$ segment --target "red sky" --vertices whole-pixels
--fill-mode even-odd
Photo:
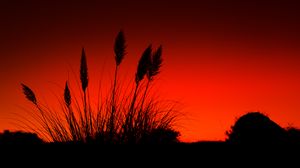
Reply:
[[[108,76],[113,75],[113,47],[114,39],[119,30],[123,29],[125,33],[128,47],[128,53],[122,65],[122,76],[133,77],[137,62],[143,50],[151,43],[155,46],[162,44],[164,48],[164,64],[157,83],[162,98],[181,101],[185,115],[179,124],[183,141],[210,140],[223,140],[225,136],[225,131],[229,129],[237,117],[250,111],[260,111],[266,114],[276,122],[285,127],[291,125],[300,127],[300,56],[300,15],[298,1],[260,0],[243,1],[233,0],[224,1],[219,0],[194,1],[190,0],[178,1],[168,0],[160,1],[156,0],[134,1],[125,2],[120,0],[100,1],[59,1],[55,2],[48,0],[40,1],[2,0],[0,4],[0,76],[1,80],[0,93],[0,130],[7,129],[17,129],[11,122],[16,114],[25,114],[18,106],[28,106],[18,83],[23,82],[29,85],[45,100],[52,101],[53,93],[59,93],[63,88],[65,80],[72,75],[71,69],[78,73],[81,49],[84,45],[87,53],[91,80],[97,82],[102,73]]]

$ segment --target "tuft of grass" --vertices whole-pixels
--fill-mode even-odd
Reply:
[[[176,111],[175,104],[171,103],[165,103],[149,94],[154,77],[159,74],[162,63],[162,45],[154,53],[150,44],[143,52],[138,63],[133,88],[123,89],[124,84],[118,80],[119,67],[126,54],[126,43],[123,31],[120,31],[116,37],[114,46],[115,60],[115,69],[114,80],[112,84],[112,89],[109,94],[99,98],[97,108],[92,108],[92,104],[89,98],[88,83],[88,66],[84,47],[82,50],[80,66],[80,79],[81,85],[80,92],[83,93],[80,97],[74,97],[68,81],[66,81],[63,94],[63,98],[60,102],[60,110],[54,110],[38,101],[33,91],[28,86],[21,84],[25,97],[36,107],[35,110],[39,113],[33,113],[33,117],[37,122],[29,121],[28,128],[44,138],[46,141],[58,143],[89,143],[112,144],[163,143],[170,143],[177,142],[179,134],[174,128],[175,123],[178,117]]]

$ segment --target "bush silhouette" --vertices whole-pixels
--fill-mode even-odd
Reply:
[[[6,130],[2,133],[0,133],[0,145],[9,145],[9,144],[13,145],[17,145],[34,144],[42,144],[43,142],[36,134],[32,133],[24,132],[20,131],[12,132],[8,130]]]
[[[300,145],[300,129],[292,127],[288,127],[286,130],[287,132],[290,144],[293,144]]]
[[[153,129],[151,133],[150,131],[147,135],[143,136],[143,138],[141,142],[147,144],[174,144],[179,143],[178,136],[179,136],[179,132],[176,131],[171,129],[164,129],[156,128],[158,129]]]
[[[273,121],[271,120],[265,115],[259,112],[250,112],[240,117],[231,128],[231,130],[227,132],[226,133],[228,137],[226,141],[230,143],[237,144],[278,144],[287,143],[288,141],[288,137],[286,131],[281,127]]]
[[[33,114],[36,122],[30,121],[27,127],[42,137],[48,142],[65,143],[83,143],[122,144],[153,143],[172,143],[177,142],[179,134],[174,129],[174,122],[178,116],[175,113],[175,106],[173,103],[165,104],[160,100],[153,97],[149,96],[149,89],[155,78],[160,72],[162,64],[162,49],[161,45],[155,52],[150,44],[142,54],[138,63],[135,76],[133,92],[124,92],[120,89],[122,84],[118,79],[119,68],[126,54],[126,43],[123,31],[120,31],[115,40],[114,50],[115,56],[115,72],[110,93],[100,98],[97,108],[92,108],[91,102],[88,89],[89,82],[87,58],[84,47],[81,53],[80,76],[81,87],[80,88],[81,97],[74,97],[70,89],[70,85],[68,81],[66,82],[63,97],[63,102],[60,102],[62,111],[55,111],[40,102],[31,88],[24,84],[20,84],[26,97],[34,106]]]

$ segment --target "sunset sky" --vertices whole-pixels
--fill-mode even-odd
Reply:
[[[114,61],[113,45],[115,37],[120,30],[124,30],[127,42],[127,54],[121,66],[121,78],[133,78],[138,60],[143,51],[150,43],[155,47],[163,44],[163,56],[164,62],[161,73],[156,81],[157,91],[163,99],[179,101],[181,110],[184,115],[178,123],[182,141],[213,140],[225,140],[225,133],[239,116],[251,111],[261,111],[283,127],[291,126],[300,127],[300,13],[297,1],[285,0],[185,0],[133,0],[129,1],[119,0],[94,1],[88,0],[63,1],[43,0],[0,0],[0,130],[9,129],[17,129],[13,123],[13,118],[25,112],[19,107],[29,106],[22,93],[19,82],[23,82],[31,87],[39,97],[51,103],[56,100],[53,94],[62,94],[65,81],[74,75],[72,71],[79,72],[79,65],[82,47],[85,47],[89,68],[91,83],[97,83],[102,75],[105,80],[113,75]]]

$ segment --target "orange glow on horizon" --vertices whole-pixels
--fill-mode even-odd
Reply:
[[[297,99],[300,92],[299,85],[300,84],[299,71],[296,60],[292,57],[284,60],[280,59],[282,53],[278,53],[278,58],[272,53],[274,63],[269,60],[260,60],[258,53],[255,58],[249,59],[252,55],[246,56],[242,60],[235,59],[235,61],[218,56],[225,53],[216,53],[209,51],[190,50],[191,53],[199,52],[199,58],[192,60],[185,59],[178,61],[172,60],[175,48],[169,48],[165,47],[163,55],[164,63],[161,73],[155,83],[157,93],[159,93],[161,98],[170,100],[179,101],[182,106],[183,114],[177,128],[181,131],[181,140],[186,141],[209,140],[224,140],[225,136],[225,131],[230,129],[230,127],[238,116],[251,111],[260,111],[268,115],[275,121],[284,126],[291,124],[298,125],[299,120],[297,111],[299,110]],[[47,64],[43,64],[43,68],[39,71],[28,71],[26,76],[19,77],[12,80],[18,80],[27,84],[33,88],[37,95],[50,104],[55,104],[58,100],[53,94],[59,96],[63,93],[63,89],[65,80],[75,78],[73,72],[78,78],[80,55],[80,49],[78,46],[78,51],[71,50],[67,52],[62,52],[61,55],[70,55],[70,61],[53,60]],[[112,49],[107,49],[108,52],[102,52],[95,48],[87,46],[86,49],[89,67],[90,81],[90,93],[98,89],[98,83],[100,79],[107,84],[112,80],[114,61]],[[120,79],[125,80],[133,79],[136,68],[137,61],[143,48],[128,47],[128,54],[121,65]],[[17,110],[22,113],[17,106],[29,105],[21,92],[19,83],[15,83],[15,85],[9,86],[8,91],[14,90],[15,104],[10,109]],[[2,121],[1,128],[13,128],[13,126]],[[107,54],[106,61],[94,56],[103,54]],[[76,81],[73,79],[71,83],[76,89]],[[238,55],[243,53],[235,53],[234,49],[229,53]],[[7,99],[2,99],[2,102],[12,103]],[[53,52],[48,55],[56,55]],[[30,66],[39,67],[33,64]],[[193,61],[198,63],[193,65]],[[55,64],[56,69],[52,69]],[[294,52],[289,55],[293,56]],[[188,69],[185,65],[189,65]],[[244,62],[243,66],[240,65]]]

